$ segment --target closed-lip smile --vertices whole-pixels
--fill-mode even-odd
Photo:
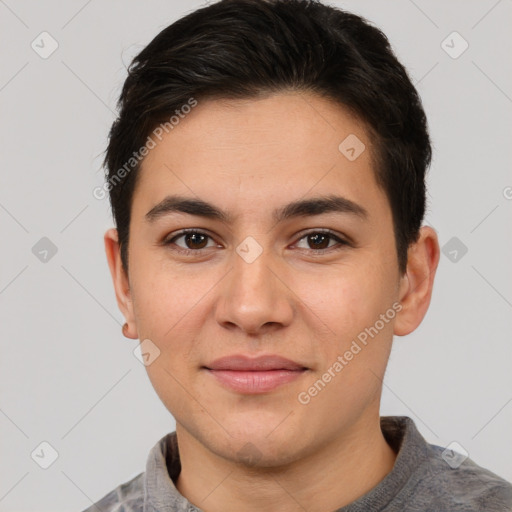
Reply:
[[[219,383],[233,391],[246,394],[255,394],[268,392],[303,375],[310,368],[278,355],[263,355],[256,357],[252,357],[239,354],[224,357],[217,359],[203,367],[209,373],[214,376]]]

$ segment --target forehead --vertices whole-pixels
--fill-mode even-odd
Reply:
[[[134,208],[142,202],[145,208],[152,207],[170,193],[190,196],[223,206],[233,213],[242,212],[252,215],[273,205],[277,207],[291,201],[310,196],[342,195],[355,203],[368,203],[368,210],[387,207],[387,199],[375,182],[372,143],[363,124],[340,105],[311,94],[301,93],[288,93],[247,100],[218,100],[198,101],[198,105],[167,133],[163,133],[143,161],[134,197]]]

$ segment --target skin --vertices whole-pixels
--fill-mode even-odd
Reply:
[[[180,493],[205,512],[232,510],[329,512],[352,502],[377,485],[392,470],[396,457],[380,431],[379,409],[384,375],[394,335],[404,336],[418,327],[428,310],[440,249],[434,229],[423,225],[418,242],[409,247],[407,273],[399,274],[390,206],[374,178],[371,144],[363,125],[340,106],[312,94],[282,93],[258,99],[200,102],[145,158],[133,200],[130,230],[128,275],[122,267],[116,229],[107,230],[104,241],[118,304],[128,324],[127,338],[150,339],[161,353],[146,369],[153,387],[175,420],[182,467],[176,486]],[[247,395],[224,388],[201,367],[216,359],[230,354],[278,354],[310,368],[301,377],[270,392],[258,395]],[[276,225],[271,216],[272,210],[295,200],[336,193],[354,201],[369,211],[367,220],[347,213],[332,213],[290,219]],[[402,305],[399,312],[307,405],[297,401],[298,394],[309,389],[345,353],[358,334],[374,324],[394,303]],[[236,216],[230,224],[189,214],[173,213],[149,223],[145,214],[170,193],[203,199]],[[355,134],[367,147],[355,161],[349,161],[337,148],[349,134]],[[259,243],[263,252],[250,264],[237,254],[236,247],[249,235]],[[304,231],[314,235],[316,229],[329,229],[342,239],[351,239],[351,245],[341,245],[328,237],[319,250]],[[160,243],[183,228],[196,228],[212,238],[191,240],[181,237],[168,247]],[[200,253],[180,255],[179,247],[194,250],[205,247]],[[252,453],[252,463],[242,455]]]

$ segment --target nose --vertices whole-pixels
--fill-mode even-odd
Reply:
[[[254,261],[243,257],[239,253],[233,252],[233,267],[224,280],[217,303],[216,314],[217,322],[225,328],[232,330],[238,329],[244,333],[253,335],[264,334],[289,326],[294,316],[293,293],[286,284],[286,273],[278,264],[268,250],[264,250]]]

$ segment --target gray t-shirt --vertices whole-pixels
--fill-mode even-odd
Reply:
[[[386,440],[397,454],[393,469],[383,480],[367,493],[355,501],[333,512],[477,512],[497,512],[512,511],[512,484],[467,458],[461,463],[462,457],[439,446],[427,443],[416,427],[412,419],[405,416],[382,416],[381,428]],[[82,512],[197,512],[201,510],[181,495],[174,485],[181,470],[176,433],[172,432],[163,437],[151,450],[147,460],[146,471],[114,489],[93,505]]]

